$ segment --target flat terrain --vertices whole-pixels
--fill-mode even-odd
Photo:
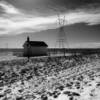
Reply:
[[[96,54],[92,54],[94,55],[73,56],[67,57],[51,57],[35,58],[31,58],[29,62],[28,62],[26,58],[16,59],[18,58],[14,59],[1,60],[0,63],[0,100],[100,100],[100,55]]]

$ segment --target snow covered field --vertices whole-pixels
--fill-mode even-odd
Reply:
[[[95,54],[95,55],[74,56],[72,57],[56,57],[46,58],[48,57],[40,58],[33,58],[29,61],[31,62],[27,62],[27,59],[17,59],[4,61],[0,61],[0,100],[100,100],[100,55]]]

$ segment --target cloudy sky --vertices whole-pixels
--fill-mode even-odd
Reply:
[[[13,48],[17,47],[21,47],[21,46],[24,42],[26,38],[25,35],[20,35],[26,33],[30,34],[31,33],[33,37],[32,40],[36,39],[36,35],[38,36],[37,40],[43,40],[47,42],[50,46],[52,46],[51,41],[54,41],[56,38],[55,32],[59,26],[58,23],[58,14],[60,19],[64,19],[64,15],[65,17],[65,22],[64,24],[65,28],[65,32],[69,34],[67,34],[68,41],[71,47],[72,46],[78,45],[82,46],[81,43],[88,46],[99,46],[100,44],[100,38],[99,40],[100,34],[100,28],[99,30],[100,24],[100,0],[0,0],[0,46],[2,47],[6,47],[6,45]],[[22,36],[21,41],[18,37],[17,39],[18,35]],[[44,35],[43,32],[47,32],[47,35]],[[50,29],[52,33],[52,29],[54,34],[50,33]],[[48,38],[49,34],[51,38]],[[35,39],[34,37],[35,34]]]

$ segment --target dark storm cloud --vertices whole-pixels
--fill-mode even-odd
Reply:
[[[100,0],[4,0],[10,3],[15,5],[16,6],[17,6],[29,9],[34,7],[35,5],[35,7],[38,6],[43,6],[41,5],[46,6],[46,4],[49,5],[53,5],[51,4],[58,5],[65,6],[65,7],[73,9],[71,8],[75,8],[88,5],[89,4],[100,4]]]
[[[65,25],[70,25],[78,23],[87,23],[87,25],[93,25],[100,24],[100,1],[98,0],[4,0],[0,1],[0,28],[3,28],[7,30],[5,31],[2,30],[1,30],[0,34],[8,34],[12,33],[16,34],[20,32],[29,31],[29,30],[34,32],[44,30],[56,28],[58,27],[57,25],[58,15],[57,17],[57,12],[61,15],[60,17],[66,16]],[[64,13],[61,13],[62,12]]]
[[[61,5],[65,6],[65,7],[73,9],[74,8],[78,8],[84,6],[86,6],[90,4],[100,4],[100,0],[54,0],[55,3]]]
[[[100,0],[4,0],[10,3],[15,6],[15,7],[20,8],[29,12],[31,12],[31,13],[36,11],[38,14],[38,12],[44,14],[44,15],[49,14],[51,14],[50,10],[50,6],[51,8],[55,8],[60,11],[61,10],[65,10],[65,12],[69,11],[70,10],[81,9],[79,8],[84,9],[88,8],[87,9],[87,10],[89,9],[93,9],[91,8],[95,9],[99,7],[100,7]],[[49,13],[48,11],[49,9]],[[53,12],[52,13],[53,15]]]

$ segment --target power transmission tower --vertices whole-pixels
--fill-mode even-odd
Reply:
[[[65,44],[68,44],[67,41],[65,30],[64,28],[65,24],[66,21],[65,16],[62,16],[58,15],[58,20],[59,30],[58,34],[55,48],[59,48],[64,55],[65,57],[66,51],[66,47],[67,45]]]
[[[64,27],[66,23],[65,14],[64,16],[64,11],[65,9],[64,8],[60,9],[57,9],[53,7],[49,6],[47,7],[52,10],[56,13],[57,17],[57,22],[59,29],[58,35],[57,38],[55,45],[55,50],[54,51],[56,55],[57,53],[57,52],[56,48],[60,49],[57,51],[61,50],[59,51],[62,52],[64,55],[65,57],[66,52],[66,48],[69,48],[68,42],[66,34]]]

